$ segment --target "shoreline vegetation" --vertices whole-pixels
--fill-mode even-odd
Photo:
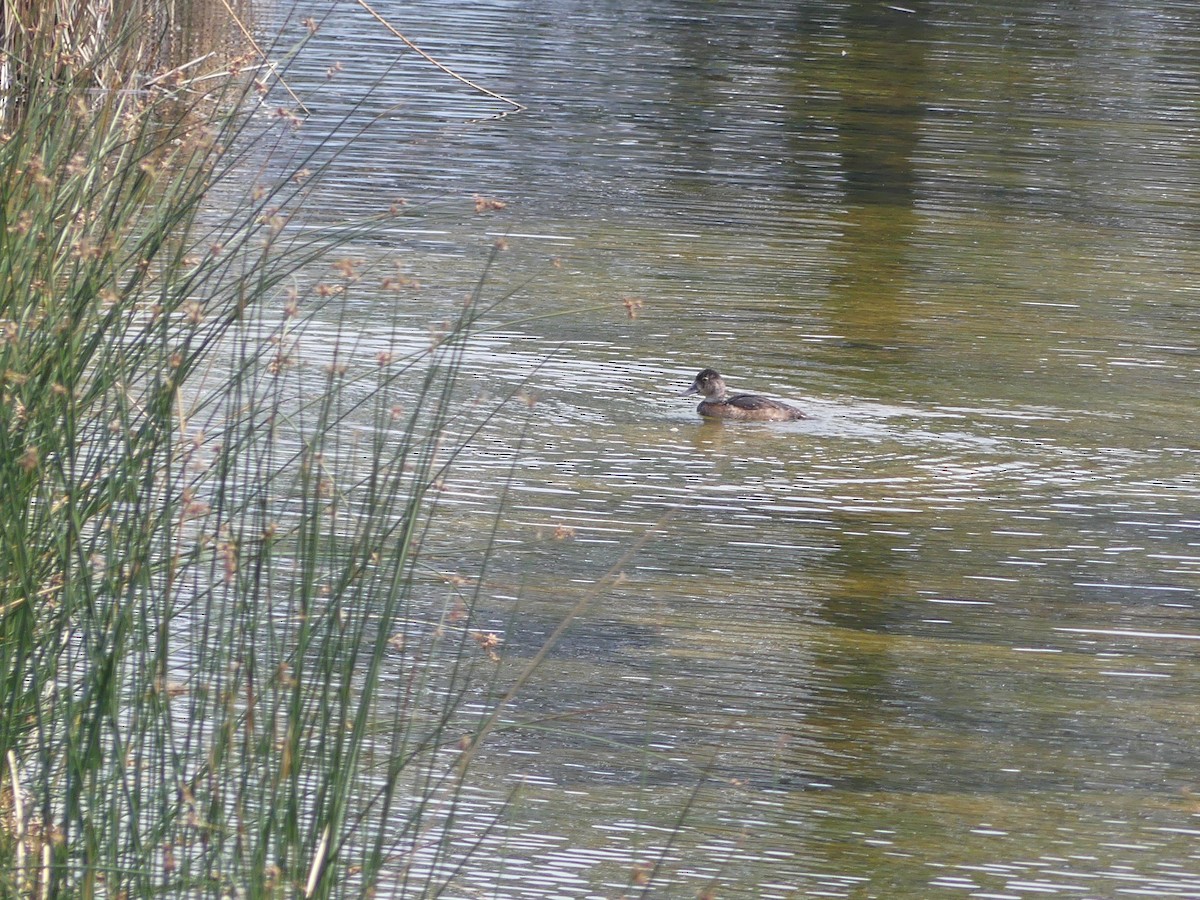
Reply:
[[[264,110],[263,96],[285,89],[272,63],[297,47],[259,47],[227,5],[120,0],[114,5],[26,0],[5,7],[0,142],[0,507],[0,895],[17,897],[284,896],[426,896],[452,880],[475,849],[452,836],[468,765],[509,699],[500,676],[500,640],[471,621],[489,551],[474,571],[432,575],[417,559],[438,512],[438,488],[477,425],[455,418],[454,387],[470,331],[489,310],[483,273],[471,298],[422,348],[364,358],[352,334],[322,332],[320,363],[299,358],[300,339],[316,316],[334,323],[357,290],[400,296],[412,287],[403,276],[373,280],[338,249],[407,210],[400,205],[317,234],[289,227],[323,168],[286,145],[300,112]],[[261,184],[262,155],[279,148],[294,168]],[[216,24],[203,47],[192,24],[202,19]],[[431,593],[454,598],[439,618]]]

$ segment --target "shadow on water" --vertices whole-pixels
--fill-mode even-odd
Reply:
[[[927,114],[925,56],[932,33],[921,3],[908,12],[885,15],[861,6],[848,10],[845,66],[837,77],[838,98],[826,109],[835,135],[834,147],[841,161],[841,233],[831,248],[833,263],[827,310],[848,351],[858,351],[864,358],[863,367],[885,373],[899,353],[900,358],[924,343],[912,327],[911,241],[919,226],[916,206],[919,179],[915,168],[921,123]]]

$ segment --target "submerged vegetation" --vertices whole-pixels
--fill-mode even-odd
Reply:
[[[372,220],[315,234],[287,227],[321,168],[304,159],[262,184],[250,177],[273,139],[286,142],[291,117],[261,112],[268,72],[258,51],[164,59],[178,11],[130,0],[114,9],[75,3],[6,5],[3,127],[0,142],[0,703],[0,892],[5,896],[344,896],[434,893],[471,851],[448,838],[471,738],[492,728],[503,698],[464,716],[462,699],[479,679],[495,679],[496,637],[473,629],[470,611],[479,573],[457,573],[447,581],[459,602],[443,617],[415,602],[424,578],[415,563],[447,469],[472,429],[452,427],[452,395],[465,341],[482,308],[482,286],[426,345],[365,356],[339,325],[339,307],[359,289],[404,291],[404,278],[369,281],[354,262],[330,253],[372,227]],[[296,341],[322,320],[319,359],[300,359]]]

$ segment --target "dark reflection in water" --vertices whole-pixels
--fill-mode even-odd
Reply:
[[[836,137],[835,147],[841,162],[841,232],[831,250],[836,263],[827,308],[847,346],[868,351],[874,366],[888,367],[896,360],[894,353],[921,341],[908,325],[912,319],[909,244],[919,224],[914,207],[920,182],[915,167],[921,124],[927,114],[926,47],[933,35],[922,6],[909,7],[910,13],[883,15],[866,5],[854,5],[847,14],[846,63],[837,82],[837,97],[823,105]]]
[[[490,896],[617,896],[628,890],[633,866],[662,858],[660,895],[886,897],[1200,895],[1193,762],[1200,751],[1197,679],[1200,471],[1193,426],[1200,346],[1195,208],[1200,194],[1200,7],[1190,3],[662,3],[403,4],[387,13],[432,54],[530,109],[509,115],[396,47],[369,19],[342,12],[326,21],[290,82],[315,112],[296,144],[334,128],[335,178],[313,198],[314,217],[342,218],[405,196],[415,202],[384,242],[352,249],[381,271],[412,273],[423,285],[389,307],[375,297],[361,303],[362,357],[369,366],[390,317],[415,346],[477,278],[488,244],[503,235],[510,247],[494,277],[496,295],[545,271],[505,304],[468,355],[463,427],[519,385],[537,402],[505,407],[447,479],[445,533],[430,538],[430,563],[444,571],[470,559],[461,535],[486,533],[502,493],[506,511],[476,624],[505,636],[504,681],[647,527],[663,528],[590,605],[521,696],[479,767],[478,817],[462,819],[463,840],[481,839],[480,860],[455,887]],[[735,386],[789,399],[811,413],[803,423],[742,427],[702,424],[679,394],[702,365],[717,366]],[[475,214],[474,195],[506,199],[506,210]],[[502,812],[498,797],[519,784],[518,798]],[[364,141],[336,146],[361,127]]]

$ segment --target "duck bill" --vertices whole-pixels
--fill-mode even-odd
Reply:
[[[680,394],[679,396],[683,397],[699,393],[699,388],[695,383],[692,386]]]

